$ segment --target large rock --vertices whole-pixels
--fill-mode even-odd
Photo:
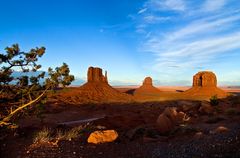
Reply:
[[[156,124],[159,132],[163,134],[165,134],[169,132],[174,129],[174,125],[175,126],[169,118],[164,114],[160,114],[157,120]]]
[[[166,107],[162,114],[160,114],[156,122],[157,127],[160,133],[165,134],[171,131],[175,128],[175,126],[180,124],[184,122],[189,120],[189,117],[183,112],[178,112],[177,113],[176,108],[172,107]]]
[[[97,67],[89,67],[88,70],[87,78],[88,76],[88,82],[99,82],[108,83],[107,77],[107,73],[105,70],[105,77],[102,73],[102,69]]]
[[[103,143],[111,142],[115,141],[118,137],[118,133],[114,130],[105,130],[103,131],[96,131],[90,134],[90,137],[89,135],[87,142],[88,140],[88,143],[98,144]]]

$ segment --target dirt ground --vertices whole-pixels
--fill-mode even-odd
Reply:
[[[18,122],[19,126],[17,130],[8,131],[5,135],[2,132],[0,140],[0,157],[6,158],[35,157],[53,157],[60,158],[71,157],[86,158],[107,157],[111,158],[130,157],[148,158],[189,157],[240,157],[240,97],[237,96],[225,98],[220,100],[218,105],[214,107],[214,112],[210,114],[199,113],[198,109],[203,101],[199,100],[181,100],[174,98],[179,91],[171,90],[171,92],[165,91],[167,97],[173,97],[174,99],[166,101],[156,100],[148,96],[145,101],[141,101],[110,103],[67,104],[63,102],[59,102],[56,98],[48,102],[43,112],[43,121],[35,116],[27,116]],[[166,134],[160,134],[155,125],[157,119],[160,113],[167,107],[176,107],[178,111],[183,111],[186,104],[191,107],[184,111],[191,117],[189,122],[177,126],[170,132]],[[69,140],[63,140],[56,143],[34,143],[34,138],[37,132],[47,127],[52,130],[65,129],[70,129],[84,124],[85,130],[76,138]],[[117,131],[119,135],[118,139],[111,143],[100,144],[96,145],[87,143],[87,138],[92,131],[103,129],[113,129]],[[216,128],[221,127],[225,127],[229,130],[222,132],[216,132]],[[124,92],[131,90],[127,88],[117,90]],[[78,121],[71,124],[65,124],[70,121]],[[231,91],[237,94],[239,91]]]

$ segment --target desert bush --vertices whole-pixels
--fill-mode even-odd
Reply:
[[[219,102],[217,95],[215,95],[211,97],[210,99],[210,103],[212,106],[216,106],[220,103]]]
[[[10,47],[5,48],[6,53],[0,53],[0,105],[5,108],[0,110],[0,126],[9,126],[14,123],[16,119],[27,113],[27,111],[31,110],[35,111],[32,105],[40,105],[36,107],[40,107],[46,103],[46,93],[55,88],[59,86],[63,86],[64,87],[69,84],[74,80],[74,76],[69,74],[70,72],[67,64],[64,62],[62,66],[55,68],[55,72],[52,68],[49,68],[48,76],[45,76],[45,72],[40,70],[41,66],[38,62],[38,59],[42,57],[45,53],[45,49],[44,47],[32,49],[28,52],[24,52],[20,50],[18,44],[15,44]],[[20,72],[20,76],[13,76],[14,72]],[[41,110],[36,111],[41,115]]]

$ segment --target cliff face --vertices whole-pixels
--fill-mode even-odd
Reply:
[[[201,71],[203,72],[199,72],[193,76],[193,87],[217,87],[217,80],[216,76],[213,72],[205,71]]]
[[[97,67],[89,67],[88,69],[87,78],[88,78],[87,82],[97,82],[108,83],[107,75],[107,71],[105,71],[105,77],[102,73],[102,69]]]

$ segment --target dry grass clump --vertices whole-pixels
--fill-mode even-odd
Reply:
[[[42,130],[37,133],[36,134],[33,141],[35,143],[44,143],[49,142],[54,138],[51,136],[53,132],[51,132],[53,131],[49,128],[44,127]]]
[[[74,127],[68,130],[62,129],[53,130],[49,128],[44,127],[43,129],[37,132],[33,140],[34,143],[40,143],[38,144],[45,143],[52,143],[56,144],[60,141],[62,140],[66,140],[71,141],[73,139],[80,137],[82,133],[88,129],[87,125],[84,125],[80,126]]]

